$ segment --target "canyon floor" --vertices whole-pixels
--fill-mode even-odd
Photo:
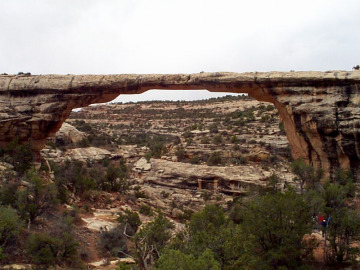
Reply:
[[[251,196],[252,191],[264,190],[268,184],[268,178],[275,172],[280,178],[279,189],[293,182],[294,177],[290,168],[291,159],[289,145],[276,110],[270,103],[259,102],[245,96],[229,97],[191,102],[150,102],[119,104],[106,104],[87,107],[77,112],[73,112],[61,129],[42,152],[43,157],[50,162],[61,164],[67,160],[84,162],[90,168],[106,160],[115,164],[120,159],[124,160],[128,169],[127,181],[131,184],[125,195],[115,192],[103,192],[86,199],[74,196],[71,202],[83,211],[78,227],[78,233],[82,237],[89,255],[87,259],[90,266],[98,268],[102,265],[108,270],[111,259],[105,259],[97,243],[101,230],[113,228],[117,222],[117,215],[127,210],[137,211],[144,223],[152,219],[150,214],[140,210],[150,208],[151,213],[160,210],[180,228],[193,212],[199,211],[207,204],[217,203],[225,207],[238,196]]]
[[[168,102],[113,103],[90,106],[73,112],[54,138],[50,139],[41,153],[52,179],[61,174],[64,179],[76,178],[76,171],[83,175],[98,174],[107,177],[113,168],[123,169],[122,177],[116,179],[101,191],[91,189],[81,192],[74,182],[68,183],[67,203],[58,207],[58,213],[49,218],[42,218],[33,226],[34,230],[51,230],[58,214],[65,211],[75,212],[74,231],[80,242],[82,259],[88,267],[98,269],[115,269],[120,261],[134,264],[134,259],[126,253],[120,259],[102,248],[100,244],[101,234],[114,228],[118,223],[118,216],[129,210],[139,213],[143,225],[150,222],[157,211],[161,211],[175,226],[174,232],[179,231],[194,213],[202,209],[208,204],[218,204],[228,209],[236,199],[250,197],[268,188],[271,175],[276,174],[280,180],[274,184],[279,191],[290,185],[295,186],[294,175],[291,171],[291,158],[289,146],[278,112],[271,103],[259,102],[248,97],[239,95],[201,101],[185,102],[186,101]],[[115,192],[112,187],[126,185]]]

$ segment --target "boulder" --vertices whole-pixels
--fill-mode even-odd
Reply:
[[[152,167],[151,163],[150,163],[143,157],[141,158],[136,162],[135,163],[133,169],[133,171],[138,172],[143,172],[150,171]]]
[[[65,152],[65,159],[72,160],[76,160],[80,161],[85,162],[89,161],[90,162],[102,160],[106,158],[106,157],[110,158],[112,155],[108,150],[100,148],[94,147],[88,147],[86,148],[80,148],[70,149]]]
[[[76,143],[80,141],[86,137],[87,136],[86,133],[80,131],[73,126],[67,123],[63,123],[61,127],[57,133],[56,132],[55,139],[58,140],[62,140],[65,142]]]

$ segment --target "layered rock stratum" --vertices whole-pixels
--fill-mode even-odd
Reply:
[[[323,168],[326,173],[332,175],[340,168],[350,168],[356,172],[358,180],[360,177],[360,148],[359,144],[360,128],[360,71],[330,71],[328,72],[272,72],[232,73],[224,72],[191,74],[107,75],[0,75],[0,144],[4,145],[16,138],[21,142],[31,141],[36,151],[40,151],[44,147],[46,138],[55,134],[70,114],[72,109],[87,106],[93,103],[99,103],[111,101],[121,94],[138,94],[151,89],[184,90],[206,89],[212,92],[246,93],[260,101],[265,101],[273,103],[280,113],[291,148],[293,158],[302,158],[317,168]]]

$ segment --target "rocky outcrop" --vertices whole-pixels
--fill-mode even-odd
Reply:
[[[221,190],[247,190],[251,187],[260,186],[265,187],[267,183],[267,179],[272,175],[273,171],[263,169],[258,164],[233,166],[231,167],[199,165],[195,165],[187,163],[178,162],[174,162],[158,159],[151,159],[152,171],[146,178],[146,181],[160,185],[164,185],[173,186],[179,188],[182,186],[188,189],[192,187],[198,190],[199,184],[198,180],[202,181],[202,188],[213,189],[214,180],[217,181],[218,189]],[[290,171],[281,171],[281,182],[286,182],[291,183],[294,176]]]
[[[90,163],[100,161],[106,158],[113,158],[115,155],[108,150],[96,147],[88,147],[84,148],[77,148],[69,149],[64,152],[60,150],[56,149],[48,148],[44,148],[40,153],[48,160],[56,163],[60,163],[66,160],[73,161],[80,161],[85,163],[88,162]]]
[[[138,173],[149,171],[151,170],[151,163],[147,162],[148,161],[144,158],[140,158],[137,162],[134,163],[134,166],[132,170],[135,172],[140,172]]]
[[[121,94],[134,94],[141,93],[150,89],[166,89],[170,90],[205,89],[215,92],[247,93],[258,100],[272,102],[278,110],[282,118],[294,158],[301,157],[316,167],[322,168],[328,173],[333,174],[339,167],[348,168],[355,170],[360,180],[360,148],[359,144],[360,128],[360,71],[332,71],[330,72],[303,72],[231,73],[212,73],[157,75],[42,75],[35,76],[17,75],[0,75],[0,144],[6,144],[17,136],[20,141],[31,141],[37,151],[44,147],[46,138],[55,134],[70,113],[72,109],[86,106],[93,103],[107,102],[112,100]]]
[[[73,143],[77,143],[87,137],[86,133],[80,131],[73,126],[67,123],[63,123],[60,129],[56,134],[56,138],[55,136],[56,141],[59,141],[64,143],[65,144]]]

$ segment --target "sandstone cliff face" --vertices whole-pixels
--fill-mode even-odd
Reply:
[[[285,130],[291,146],[292,154],[295,158],[301,157],[316,167],[323,168],[327,173],[332,174],[340,167],[353,169],[360,178],[360,72],[334,71],[330,72],[293,72],[283,73],[279,72],[257,73],[214,73],[155,75],[48,75],[30,76],[0,75],[0,144],[6,144],[17,136],[22,142],[31,140],[37,152],[44,146],[46,138],[55,134],[70,113],[73,108],[83,107],[93,103],[107,102],[112,100],[120,94],[134,94],[141,93],[150,89],[166,89],[170,90],[205,89],[215,92],[247,93],[258,100],[272,102],[278,110],[284,122]]]

